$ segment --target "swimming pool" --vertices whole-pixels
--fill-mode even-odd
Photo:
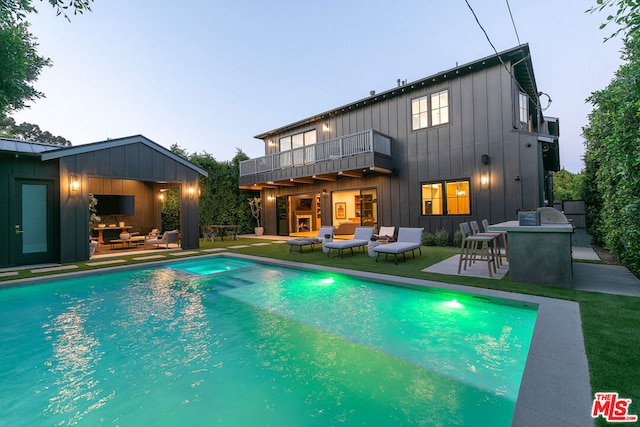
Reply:
[[[433,290],[416,291],[326,272],[289,269],[221,256],[169,263],[161,267],[127,270],[0,290],[0,410],[7,425],[132,425],[226,425],[321,426],[334,425],[510,425],[537,313],[534,306],[471,295]]]

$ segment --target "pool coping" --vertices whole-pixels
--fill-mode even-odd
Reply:
[[[321,270],[384,282],[390,282],[397,286],[416,288],[426,287],[468,293],[537,305],[538,313],[512,421],[512,426],[525,427],[542,425],[550,427],[595,425],[591,414],[592,397],[589,372],[582,331],[579,303],[570,301],[426,280],[323,266]],[[192,259],[226,256],[256,261],[261,263],[297,269],[320,270],[319,266],[300,262],[293,262],[227,252],[188,257]],[[97,273],[93,271],[75,271],[37,278],[20,279],[0,283],[0,288],[46,282],[66,277],[73,277]],[[143,264],[117,265],[100,269],[101,272],[150,267],[174,262],[179,260],[164,259]]]

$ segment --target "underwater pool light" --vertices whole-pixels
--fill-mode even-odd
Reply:
[[[462,308],[462,304],[457,301],[456,299],[452,299],[451,301],[446,301],[442,303],[444,305],[451,308]]]
[[[328,278],[322,279],[319,281],[323,284],[333,284],[334,282],[333,276]]]

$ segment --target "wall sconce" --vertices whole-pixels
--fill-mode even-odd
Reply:
[[[483,189],[488,189],[489,185],[489,173],[488,169],[484,169],[481,171],[480,180],[480,187]]]
[[[269,139],[268,142],[268,147],[275,147],[276,145],[274,140],[273,139]]]
[[[268,195],[267,197],[267,201],[270,202],[274,202],[272,201],[276,198],[272,195]]]
[[[70,186],[70,190],[73,194],[74,193],[78,192],[80,189],[80,182],[78,178],[75,174],[70,174],[69,177]]]
[[[327,196],[328,194],[327,190],[326,189],[322,189],[322,194],[323,196]]]
[[[195,188],[193,187],[188,187],[187,190],[188,196],[192,198],[195,194]]]
[[[330,125],[328,123],[324,123],[322,126],[323,132],[325,133],[330,132],[331,128],[330,130]]]

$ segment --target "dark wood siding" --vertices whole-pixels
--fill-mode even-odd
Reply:
[[[393,162],[398,174],[367,177],[361,179],[341,178],[334,182],[319,182],[309,185],[299,184],[293,187],[282,187],[272,191],[278,195],[289,195],[338,189],[375,187],[378,193],[379,225],[420,226],[431,232],[443,227],[451,233],[456,232],[459,223],[471,219],[487,219],[493,223],[517,218],[516,209],[540,207],[542,170],[536,135],[514,130],[512,126],[515,102],[512,77],[502,65],[495,65],[418,88],[406,88],[406,94],[371,104],[351,108],[316,123],[307,125],[307,129],[317,129],[318,141],[373,128],[391,137]],[[422,216],[421,211],[421,184],[427,182],[453,180],[469,179],[471,189],[471,215]],[[414,131],[411,128],[411,99],[444,90],[449,90],[449,124]],[[480,173],[485,167],[490,173],[489,189],[480,189]],[[273,220],[265,222],[266,232],[275,234],[275,214]],[[489,164],[483,165],[480,158],[484,154],[489,155]],[[331,132],[322,132],[322,123],[330,124]],[[284,170],[281,177],[286,178]]]

